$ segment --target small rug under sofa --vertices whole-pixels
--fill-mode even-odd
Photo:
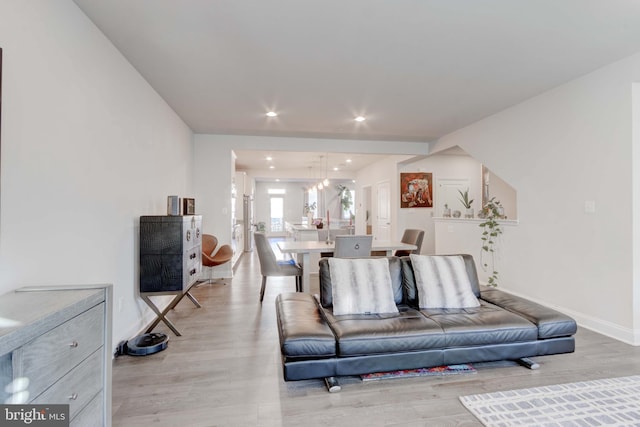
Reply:
[[[401,378],[430,376],[440,376],[475,373],[478,371],[469,364],[459,364],[457,365],[453,365],[405,370],[401,370],[386,372],[380,372],[360,375],[362,381],[371,381],[387,379]]]

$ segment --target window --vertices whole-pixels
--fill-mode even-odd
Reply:
[[[284,222],[283,218],[284,208],[284,198],[280,197],[270,197],[270,228],[271,232],[280,232],[284,231]]]
[[[308,206],[312,207],[315,206],[314,210],[313,208],[314,214],[318,211],[319,207],[318,202],[318,198],[317,189],[316,188],[312,188],[307,191],[308,196]]]
[[[348,190],[350,194],[351,198],[350,197],[351,202],[351,206],[349,209],[341,211],[341,219],[350,220],[352,215],[354,214],[355,198],[355,191],[353,190]]]

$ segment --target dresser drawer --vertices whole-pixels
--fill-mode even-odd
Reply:
[[[101,391],[103,382],[102,363],[103,352],[99,349],[63,377],[30,403],[37,404],[70,404],[70,418],[72,419]]]
[[[60,325],[30,342],[15,350],[13,354],[13,378],[26,377],[30,380],[29,388],[30,396],[34,397],[38,395],[94,352],[101,347],[104,341],[104,327],[105,303],[96,306]]]
[[[187,287],[194,281],[199,277],[201,270],[202,262],[202,258],[201,247],[199,246],[186,251],[183,260],[183,287]]]
[[[104,397],[102,390],[99,394],[94,397],[92,401],[87,404],[75,417],[71,419],[70,427],[98,427],[103,425],[102,422],[104,415],[103,413],[104,409],[103,401]]]
[[[201,261],[201,251],[202,251],[200,246],[198,246],[185,250],[185,252],[184,261],[186,265],[196,264]]]

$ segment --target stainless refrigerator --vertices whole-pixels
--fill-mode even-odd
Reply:
[[[251,252],[253,248],[253,234],[254,230],[253,221],[253,202],[254,204],[253,196],[249,195],[243,195],[243,220],[244,234],[243,232],[244,240],[244,252]]]

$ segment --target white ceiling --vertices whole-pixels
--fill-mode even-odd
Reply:
[[[285,152],[236,150],[236,170],[266,171],[272,165],[275,171],[307,171],[299,178],[308,178],[313,179],[323,177],[327,175],[336,175],[334,167],[344,175],[355,176],[355,172],[370,164],[389,156],[384,154],[371,154],[312,152]],[[268,156],[272,160],[267,160]]]
[[[399,141],[430,141],[612,62],[640,51],[640,0],[191,0],[74,0],[195,133],[235,134]],[[264,116],[269,109],[280,113],[276,119]],[[352,120],[358,114],[368,118],[360,124]]]

